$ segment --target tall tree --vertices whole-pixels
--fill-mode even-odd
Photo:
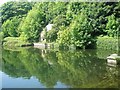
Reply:
[[[16,2],[10,1],[12,2],[8,2],[2,5],[0,9],[1,16],[1,20],[3,24],[7,19],[13,18],[11,17],[17,16],[22,17],[28,13],[28,11],[32,9],[32,6],[35,5],[29,2]]]
[[[3,34],[4,32],[4,37],[9,37],[7,36],[15,37],[19,36],[18,32],[19,34],[18,27],[20,23],[21,18],[17,17],[13,17],[11,20],[9,19],[3,23],[2,28]]]
[[[27,17],[24,19],[24,21],[21,26],[22,26],[21,29],[21,37],[22,37],[26,40],[30,41],[31,42],[38,41],[39,36],[41,31],[42,31],[42,29],[44,26],[45,21],[45,17],[44,13],[40,12],[38,9],[34,8],[28,13]]]

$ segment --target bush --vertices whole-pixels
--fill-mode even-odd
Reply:
[[[19,28],[21,32],[20,38],[21,37],[22,37],[26,40],[30,42],[34,42],[39,41],[39,36],[41,35],[39,35],[42,30],[42,29],[44,26],[45,18],[44,14],[37,9],[36,8],[32,8],[34,9],[30,10],[27,16],[24,20],[24,22],[22,22],[21,27],[22,28]]]
[[[48,31],[46,36],[46,40],[49,42],[53,42],[56,41],[57,37],[57,33],[58,31],[54,29],[53,29],[49,31]]]
[[[59,44],[63,44],[69,46],[69,45],[73,45],[79,48],[94,48],[94,46],[93,46],[96,40],[94,36],[92,36],[93,29],[90,24],[88,20],[88,18],[85,14],[84,16],[84,13],[80,13],[80,15],[74,16],[74,18],[72,22],[68,28],[63,30],[59,31],[58,35],[58,39],[57,40]]]
[[[9,37],[7,36],[15,37],[20,35],[18,35],[19,31],[18,33],[18,27],[20,23],[20,21],[21,19],[17,17],[12,18],[11,20],[9,19],[5,22],[3,23],[2,28],[2,32],[4,33],[4,37]]]
[[[3,41],[4,33],[2,32],[0,32],[0,41]]]
[[[65,31],[60,31],[58,32],[58,36],[57,43],[61,44],[59,45],[69,46],[71,43],[71,35],[69,30],[63,30]]]
[[[116,20],[114,15],[110,15],[112,16],[108,16],[108,23],[106,25],[106,29],[107,35],[113,37],[117,37],[118,29],[119,23],[117,19]]]
[[[97,40],[97,49],[100,49],[98,48],[103,49],[117,50],[118,48],[118,39],[113,38],[113,37],[104,36],[102,37],[98,37]]]
[[[4,38],[3,42],[4,40],[3,46],[14,47],[21,47],[26,45],[30,45],[30,43],[28,42],[26,42],[19,39],[21,38],[17,37],[8,37]]]

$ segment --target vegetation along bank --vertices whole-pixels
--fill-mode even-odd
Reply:
[[[3,45],[10,45],[21,46],[34,45],[30,43],[34,43],[38,42],[47,43],[56,43],[60,45],[67,46],[74,46],[78,48],[86,48],[84,49],[91,48],[95,48],[100,46],[101,47],[100,45],[107,46],[103,44],[105,43],[109,44],[110,48],[114,48],[116,47],[115,43],[118,41],[116,41],[118,34],[118,30],[120,30],[119,24],[120,20],[120,2],[68,2],[11,2],[13,1],[5,3],[1,6],[0,10],[1,16],[0,16],[2,24],[2,28],[0,32],[0,35],[3,36]],[[53,26],[51,30],[47,31],[45,27],[49,24],[53,24]],[[41,33],[44,32],[44,39],[45,40],[41,41]],[[103,40],[104,38],[99,36],[104,36],[108,37],[107,42]],[[102,42],[102,44],[99,43]]]

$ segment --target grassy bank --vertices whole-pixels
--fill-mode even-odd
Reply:
[[[14,47],[19,47],[30,46],[34,44],[24,41],[23,42],[20,38],[16,37],[6,37],[8,38],[4,38],[3,41],[3,46]]]
[[[103,37],[98,37],[97,39],[96,48],[98,49],[111,50],[118,50],[118,39],[116,39],[112,37],[105,36]]]
[[[99,37],[97,38],[96,47],[98,49],[108,50],[112,50],[116,51],[118,48],[118,39],[116,39],[112,37],[105,36],[103,37]],[[33,44],[22,40],[18,37],[7,37],[2,40],[3,44],[3,46],[16,47],[17,47],[32,46]],[[69,46],[60,45],[57,43],[46,43],[49,49],[50,48],[59,49],[57,48],[62,49],[76,49],[76,47],[71,45]]]

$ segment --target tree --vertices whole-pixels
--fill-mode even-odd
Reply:
[[[107,35],[113,37],[117,37],[117,31],[118,33],[117,29],[119,25],[118,20],[116,20],[114,15],[110,15],[112,16],[108,16],[108,23],[106,25],[106,29]]]
[[[27,17],[24,19],[24,21],[21,26],[22,26],[20,32],[21,30],[21,37],[25,39],[26,40],[30,41],[31,42],[38,41],[39,40],[40,32],[41,32],[43,27],[44,27],[45,17],[44,13],[41,13],[38,9],[34,8],[28,13]]]
[[[55,18],[59,15],[65,15],[66,13],[67,8],[66,10],[67,3],[65,2],[52,2],[51,4],[51,1],[48,5],[48,10],[46,14],[46,20],[47,18],[48,22],[52,22],[54,19]]]
[[[46,40],[49,42],[55,42],[57,38],[57,33],[58,31],[54,29],[53,29],[49,31],[48,31],[46,36]]]
[[[95,38],[91,35],[93,31],[93,29],[89,21],[88,20],[88,16],[83,13],[85,12],[83,12],[79,15],[77,15],[73,21],[70,26],[70,31],[72,36],[71,40],[71,44],[73,44],[78,47],[83,48],[89,48],[87,47],[92,48],[90,46],[95,42]]]
[[[8,37],[9,36],[13,37],[17,37],[19,32],[18,31],[18,27],[21,19],[17,17],[13,17],[10,21],[9,19],[3,23],[2,28],[4,30],[2,30],[4,34],[4,37]]]
[[[29,10],[31,10],[33,5],[34,5],[34,3],[32,4],[33,3],[27,2],[16,2],[10,1],[12,2],[8,2],[4,4],[0,7],[0,11],[1,15],[0,18],[1,16],[1,22],[3,23],[7,20],[12,18],[16,16],[22,17],[27,14]]]
[[[58,43],[69,46],[70,44],[71,46],[71,44],[76,46],[80,48],[87,48],[89,47],[90,49],[93,44],[94,42],[95,44],[95,38],[96,37],[92,36],[93,29],[89,21],[88,20],[88,16],[83,12],[81,13],[80,14],[75,16],[74,14],[74,18],[71,23],[68,27],[69,28],[64,29],[63,31],[59,31],[58,36],[58,40],[57,38]]]
[[[71,43],[71,34],[69,30],[67,28],[66,30],[60,31],[58,32],[58,36],[57,41],[60,45],[69,46]]]

